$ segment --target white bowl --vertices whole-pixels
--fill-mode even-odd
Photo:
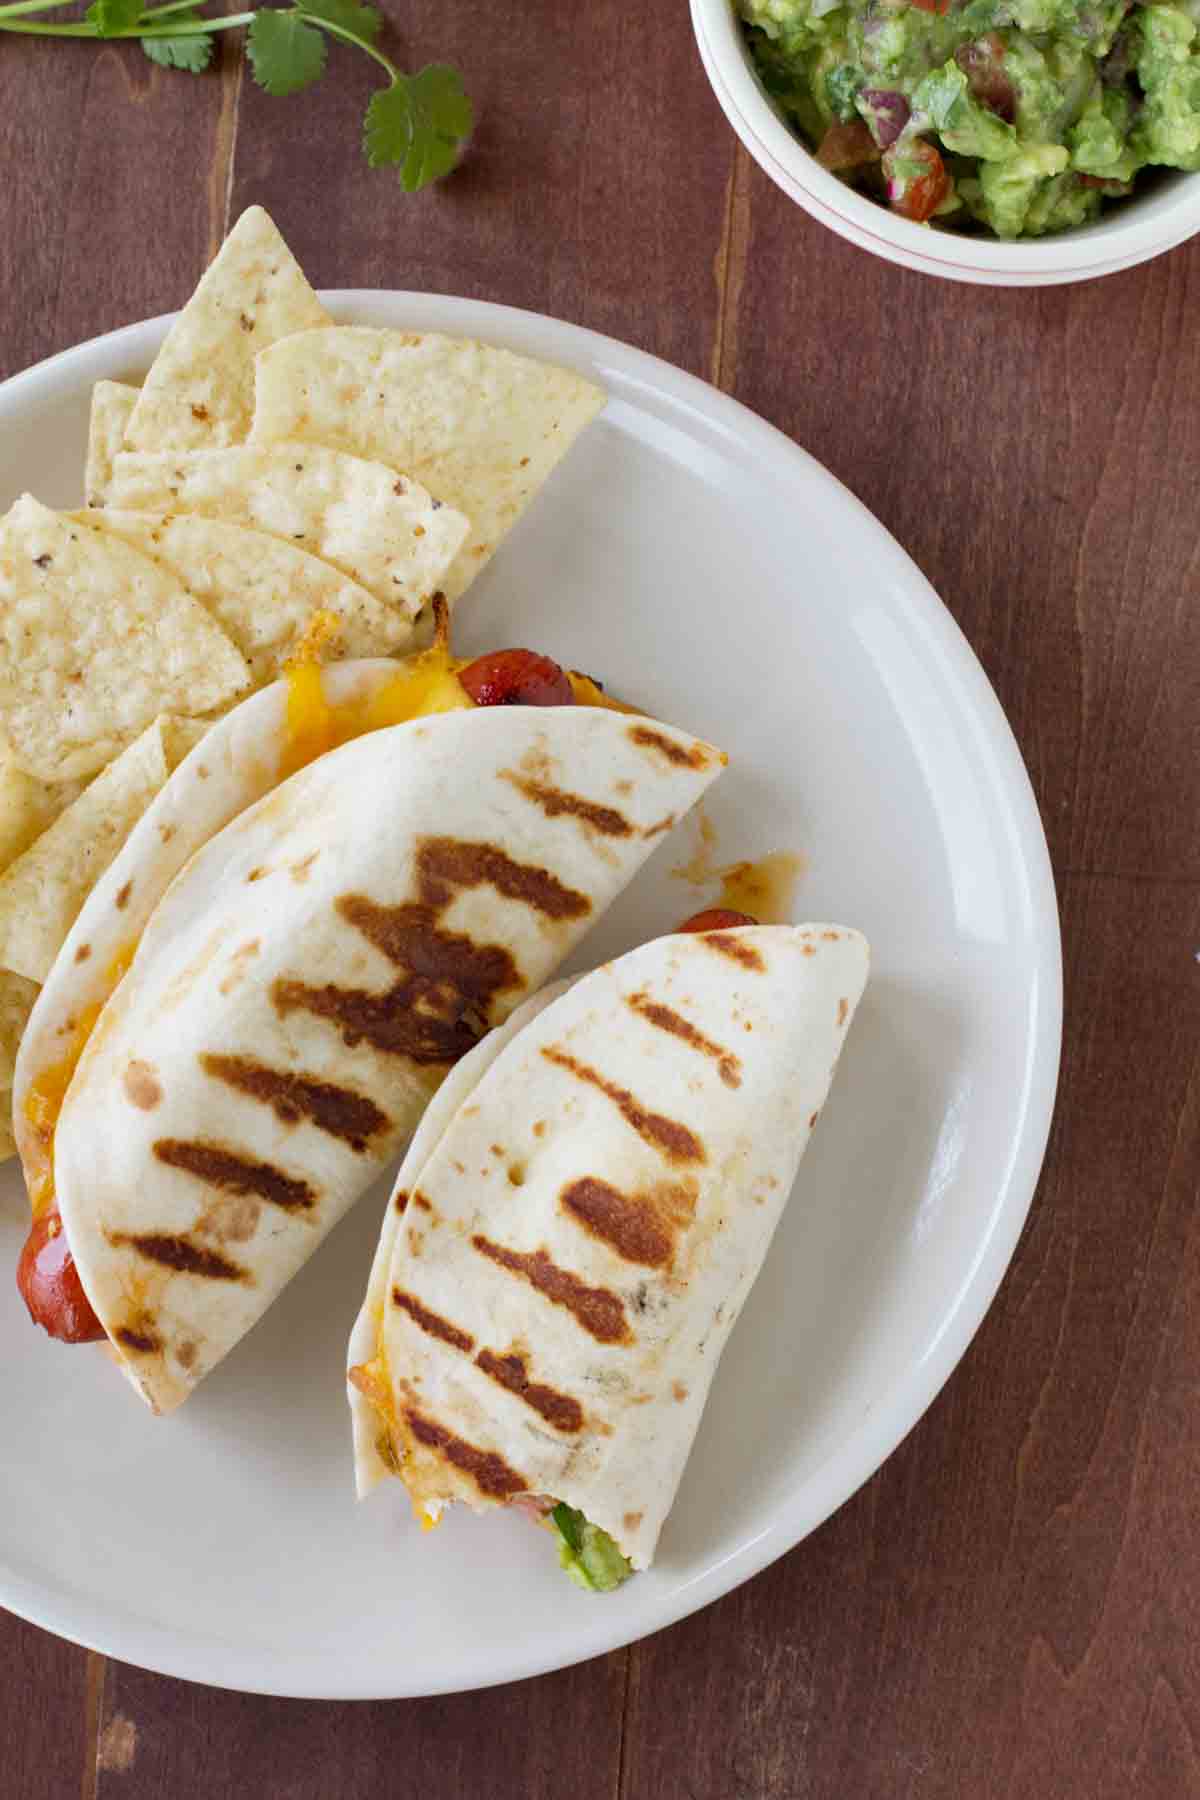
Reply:
[[[997,286],[1039,286],[1081,281],[1134,266],[1200,232],[1200,174],[1162,172],[1150,190],[1119,204],[1094,223],[1033,241],[1011,242],[935,230],[902,219],[825,171],[779,115],[757,77],[732,0],[691,0],[692,22],[706,73],[730,124],[761,167],[791,199],[848,240],[894,263],[947,279]]]

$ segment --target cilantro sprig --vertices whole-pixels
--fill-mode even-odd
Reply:
[[[254,79],[270,95],[281,97],[299,92],[316,82],[325,71],[329,38],[356,48],[374,60],[389,78],[371,97],[364,120],[363,148],[370,168],[396,167],[402,187],[412,193],[445,175],[455,166],[473,127],[473,108],[455,68],[433,63],[410,75],[398,68],[377,45],[383,18],[375,7],[352,0],[298,0],[284,7],[259,7],[227,15],[205,15],[202,0],[173,0],[147,7],[142,0],[94,0],[83,17],[64,24],[49,23],[41,16],[71,4],[71,0],[14,0],[0,6],[0,32],[99,40],[137,39],[147,57],[160,66],[193,73],[203,72],[211,61],[217,32],[247,27],[246,48]]]

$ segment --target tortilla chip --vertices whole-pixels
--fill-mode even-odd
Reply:
[[[44,981],[90,890],[118,852],[132,828],[170,773],[162,719],[157,719],[83,793],[0,878],[0,966],[33,981]]]
[[[241,655],[201,605],[169,575],[121,541],[52,512],[26,494],[0,522],[0,719],[20,765],[43,780],[53,781],[91,774],[106,764],[162,711],[203,714],[231,700],[249,685],[249,672]]]
[[[281,539],[228,522],[190,514],[166,515],[109,509],[80,516],[82,522],[118,536],[166,568],[205,606],[246,657],[255,687],[280,677],[316,614],[328,615],[338,625],[331,651],[323,659],[386,656],[409,647],[414,633],[408,616],[397,607],[383,605],[375,596],[328,564]]]
[[[398,606],[414,622],[430,604],[467,534],[468,522],[458,512],[432,499],[423,487],[383,465],[310,444],[278,444],[173,454],[123,453],[116,458],[111,495],[114,506],[145,511],[200,514],[264,531],[330,563],[387,605]]]
[[[15,1142],[12,1129],[12,1099],[15,1064],[21,1038],[39,991],[38,985],[12,973],[0,971],[0,1161],[15,1154]]]
[[[287,334],[328,324],[330,320],[269,216],[258,206],[243,213],[165,339],[147,377],[127,426],[128,445],[135,449],[220,447],[244,441],[248,433],[254,406],[254,355]]]
[[[126,429],[140,390],[132,386],[102,379],[94,385],[92,394],[85,479],[85,502],[88,507],[99,507],[105,504],[114,456],[126,447]]]
[[[18,766],[9,747],[0,741],[0,871],[6,868],[34,842],[37,838],[84,789],[86,782],[43,783]]]
[[[434,495],[468,516],[472,530],[443,586],[453,601],[478,574],[580,432],[605,404],[604,391],[574,372],[467,339],[375,329],[330,327],[287,338],[257,357],[256,406],[250,441],[264,443],[285,439],[325,444],[385,463],[424,483]]]

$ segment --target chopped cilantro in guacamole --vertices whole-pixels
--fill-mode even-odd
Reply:
[[[632,1566],[619,1550],[610,1535],[587,1520],[582,1512],[560,1503],[552,1511],[548,1519],[557,1536],[560,1565],[578,1585],[590,1591],[606,1592],[616,1588],[632,1574]]]
[[[1128,195],[1138,172],[1152,165],[1200,170],[1200,0],[1131,5],[1130,0],[842,0],[738,0],[756,66],[770,96],[827,168],[916,222],[989,230],[1006,239],[1040,235],[1088,222],[1110,201]]]

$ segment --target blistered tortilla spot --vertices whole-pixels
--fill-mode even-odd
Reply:
[[[262,1202],[247,1195],[230,1195],[217,1200],[208,1206],[195,1222],[194,1230],[201,1235],[213,1238],[220,1242],[247,1242],[255,1235],[262,1215]]]
[[[293,881],[299,884],[306,882],[320,854],[319,850],[314,850],[308,855],[289,866],[289,872]]]
[[[532,1132],[535,1137],[540,1139],[544,1136],[546,1128],[546,1120],[536,1120],[532,1127]]]
[[[802,945],[802,952],[805,957],[812,957],[817,953],[814,944],[810,941],[805,941]]]
[[[195,772],[198,778],[204,780],[208,779],[210,775],[208,767],[204,764],[197,764]]]
[[[849,1009],[849,1004],[847,999],[843,997],[839,999],[837,1014],[837,1025],[840,1027],[845,1024]]]
[[[399,1190],[395,1195],[393,1201],[393,1207],[396,1213],[401,1216],[406,1212],[409,1201],[409,1196],[407,1192],[403,1190]]]
[[[688,1397],[688,1388],[681,1382],[677,1380],[672,1383],[671,1388],[672,1397],[676,1402],[681,1403],[685,1402]]]
[[[676,823],[676,817],[675,813],[669,813],[653,824],[642,829],[643,838],[650,839],[670,831]]]
[[[527,1177],[527,1171],[525,1163],[518,1159],[510,1163],[506,1171],[508,1183],[515,1188],[519,1188],[524,1185]]]
[[[268,1163],[250,1157],[238,1149],[204,1140],[158,1139],[152,1146],[154,1157],[166,1165],[193,1176],[204,1184],[237,1195],[253,1195],[286,1212],[302,1214],[313,1210],[319,1196],[307,1180],[290,1175]]]
[[[411,1204],[415,1207],[429,1215],[434,1211],[433,1205],[425,1195],[419,1192],[414,1192],[411,1197]]]
[[[77,965],[84,962],[91,956],[91,948],[90,944],[84,943],[78,946],[75,952],[74,960]]]
[[[623,1515],[623,1527],[628,1532],[635,1532],[641,1524],[644,1514],[640,1511],[628,1512]]]
[[[265,877],[270,872],[265,866],[258,866],[247,873],[246,880],[249,883],[254,883]]]
[[[131,879],[126,881],[116,894],[114,904],[118,910],[124,910],[128,903],[132,893],[133,883]]]
[[[498,1144],[494,1143],[490,1146],[490,1151],[492,1155],[498,1158],[503,1158],[506,1153],[504,1147]]]
[[[122,1083],[127,1097],[131,1104],[143,1111],[152,1111],[163,1099],[163,1089],[153,1065],[143,1059],[131,1059],[123,1072]]]
[[[198,1345],[191,1339],[181,1341],[175,1348],[175,1359],[181,1368],[186,1372],[193,1368],[198,1354]]]
[[[821,935],[823,941],[835,942],[840,941],[841,934],[836,929],[825,929]]]

